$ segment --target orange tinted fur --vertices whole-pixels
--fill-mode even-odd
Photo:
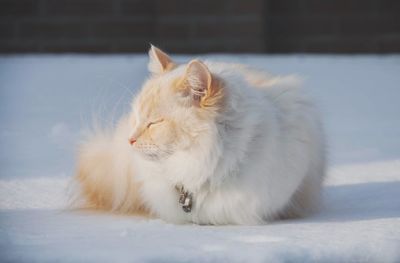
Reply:
[[[200,105],[201,107],[206,108],[208,107],[221,108],[223,101],[224,96],[223,89],[223,85],[222,81],[215,77],[212,77],[212,79],[208,91],[205,96],[201,98]]]
[[[109,151],[105,150],[109,146],[104,142],[108,140],[100,136],[80,147],[79,160],[77,174],[76,178],[80,184],[81,193],[86,201],[86,208],[104,210],[112,210],[118,212],[139,214],[144,215],[148,214],[141,201],[139,195],[140,183],[134,181],[131,176],[126,176],[117,178],[124,181],[116,182],[115,173],[112,168],[119,163],[114,163],[115,158]],[[124,184],[126,188],[122,203],[117,207],[113,207],[113,200],[115,200],[115,196],[119,194],[116,190],[120,188],[114,186],[117,182]],[[124,172],[132,173],[131,168]]]
[[[203,109],[211,108],[217,112],[217,111],[223,107],[224,97],[223,81],[216,77],[211,75],[211,80],[204,96],[201,97],[199,104],[199,106]],[[173,83],[173,90],[176,92],[187,92],[191,90],[185,78],[177,78]]]

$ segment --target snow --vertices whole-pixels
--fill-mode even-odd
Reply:
[[[93,261],[110,262],[291,262],[400,262],[400,120],[398,116],[400,112],[400,55],[380,56],[326,56],[295,55],[279,56],[245,55],[205,55],[217,60],[246,63],[279,74],[297,74],[305,77],[305,88],[316,100],[322,112],[327,132],[330,164],[324,192],[324,207],[319,213],[309,218],[276,222],[263,226],[218,226],[172,225],[159,220],[123,215],[76,211],[67,208],[70,179],[74,169],[74,155],[76,143],[84,136],[95,115],[100,123],[112,124],[128,109],[130,100],[147,75],[146,66],[147,58],[143,55],[96,56],[69,55],[59,56],[43,55],[39,56],[1,56],[0,62],[0,262],[88,262]],[[188,57],[180,56],[177,61],[186,61]]]

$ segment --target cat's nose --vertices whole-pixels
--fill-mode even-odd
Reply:
[[[130,146],[131,145],[133,145],[136,141],[136,139],[132,137],[129,139]]]

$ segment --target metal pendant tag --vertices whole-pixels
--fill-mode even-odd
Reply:
[[[192,206],[192,196],[191,192],[190,194],[186,192],[187,194],[182,207],[183,211],[187,213],[191,212]]]
[[[178,201],[179,203],[182,207],[183,211],[187,213],[191,212],[192,206],[192,193],[190,193],[187,191],[185,191],[183,186],[181,185],[177,185],[176,188],[179,192],[179,199]]]

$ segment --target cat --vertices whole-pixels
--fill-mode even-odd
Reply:
[[[149,65],[150,77],[144,84],[139,94],[133,99],[131,112],[122,118],[114,131],[96,133],[81,146],[78,161],[78,171],[76,178],[87,206],[121,212],[138,213],[160,218],[168,222],[222,225],[229,224],[252,225],[263,224],[276,219],[306,216],[318,208],[321,200],[321,192],[325,171],[325,145],[323,131],[318,112],[313,104],[300,87],[296,78],[274,76],[242,65],[195,60],[179,66],[162,50],[151,45],[149,52]]]

